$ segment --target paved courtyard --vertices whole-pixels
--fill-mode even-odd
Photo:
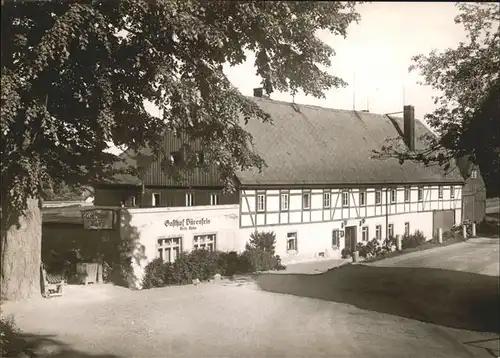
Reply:
[[[225,282],[195,286],[161,288],[142,291],[131,291],[110,285],[68,286],[63,297],[46,300],[38,299],[30,302],[8,303],[2,306],[2,315],[14,314],[18,325],[42,352],[60,357],[322,357],[493,357],[498,346],[499,290],[498,286],[499,240],[475,239],[468,242],[427,251],[422,251],[369,264],[344,265],[322,274],[311,274],[325,269],[328,263],[303,263],[290,269],[288,274],[264,274],[246,282],[235,283]]]

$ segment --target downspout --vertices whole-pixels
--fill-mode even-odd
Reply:
[[[388,232],[388,188],[386,188],[385,193],[385,208],[386,214],[385,212],[386,220],[386,239],[389,239]]]

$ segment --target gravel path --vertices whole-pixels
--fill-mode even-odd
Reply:
[[[440,277],[438,269],[412,267],[417,257],[408,255],[405,262],[402,256],[388,260],[366,265],[346,265],[321,275],[285,274],[263,274],[254,280],[224,281],[196,286],[172,287],[138,291],[132,291],[109,285],[67,286],[63,297],[46,300],[33,300],[29,302],[7,303],[2,306],[2,315],[14,314],[19,327],[38,345],[38,352],[48,356],[69,357],[294,357],[491,357],[485,349],[462,344],[467,341],[489,341],[480,345],[491,344],[490,326],[474,320],[474,313],[465,307],[471,299],[470,290],[476,291],[480,299],[499,299],[490,290],[497,277],[450,271]],[[475,260],[466,267],[483,272],[476,261],[483,261],[484,242],[455,245],[449,263],[458,262],[467,253]],[[418,253],[422,264],[424,257],[439,257],[438,249]],[[448,286],[462,284],[462,290],[453,290]],[[486,310],[494,309],[485,302],[479,306]],[[314,264],[308,264],[306,273],[314,270]],[[456,314],[458,306],[464,313]]]

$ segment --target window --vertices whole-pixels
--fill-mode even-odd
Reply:
[[[297,251],[297,233],[288,233],[287,236],[287,251]]]
[[[194,236],[193,241],[193,248],[196,249],[205,249],[211,251],[215,251],[216,249],[216,235],[214,234],[210,234],[206,235],[198,235]]]
[[[131,196],[130,199],[130,203],[131,207],[135,207],[136,205],[136,198],[135,196]]]
[[[423,201],[424,188],[422,187],[418,187],[418,201]]]
[[[173,263],[179,255],[181,251],[182,239],[181,237],[176,237],[174,238],[161,238],[157,240],[158,245],[157,247],[158,257],[164,262],[168,262]]]
[[[366,191],[360,191],[359,196],[359,205],[361,206],[365,206],[366,204]]]
[[[332,232],[332,248],[334,249],[338,249],[340,245],[340,232],[338,229],[334,229]]]
[[[410,200],[410,193],[411,195],[410,187],[405,187],[404,192],[404,200],[405,202],[409,202]]]
[[[348,192],[347,190],[342,192],[342,206],[344,207],[348,207],[349,205],[349,190]]]
[[[450,198],[453,199],[455,198],[455,189],[452,185],[450,188]]]
[[[377,205],[381,205],[382,201],[381,199],[382,197],[382,191],[380,190],[376,190],[375,195],[375,202]]]
[[[287,211],[289,207],[289,194],[287,193],[283,193],[281,194],[280,209],[282,211]]]
[[[362,240],[366,242],[367,241],[369,241],[369,231],[367,226],[364,226],[362,229]]]
[[[381,225],[377,225],[376,228],[376,238],[377,240],[381,240],[382,236],[382,230]]]
[[[310,209],[310,204],[311,198],[310,193],[304,193],[303,196],[303,209]]]
[[[391,202],[394,203],[397,201],[397,190],[395,189],[391,189]]]
[[[477,178],[477,170],[475,169],[474,168],[471,172],[470,178],[475,179]]]
[[[259,212],[261,212],[265,211],[265,194],[258,194],[257,197],[257,211]]]
[[[186,193],[185,199],[186,201],[186,206],[193,206],[194,204],[194,194],[192,193]]]
[[[328,192],[324,192],[323,195],[323,204],[324,208],[330,208],[331,204],[331,194]]]
[[[410,235],[410,224],[411,223],[407,222],[405,224],[405,235],[408,236]]]
[[[219,194],[215,193],[211,193],[213,194],[210,194],[210,205],[219,205]]]
[[[393,238],[394,236],[394,226],[393,224],[389,224],[388,227],[387,234],[389,238]]]
[[[443,188],[442,186],[438,186],[438,198],[441,199],[443,198]]]
[[[158,193],[153,193],[152,196],[152,206],[155,207],[160,205],[160,194]]]

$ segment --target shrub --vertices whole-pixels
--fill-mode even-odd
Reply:
[[[460,225],[454,225],[451,229],[450,231],[458,238],[459,237],[462,239],[464,239],[462,233],[463,235],[462,229],[463,225],[465,225],[466,229],[466,233],[467,237],[471,237],[472,233],[472,229],[471,225],[464,224]]]
[[[232,276],[238,273],[247,273],[251,271],[251,265],[248,259],[248,256],[240,255],[236,252],[232,251],[233,252],[221,252],[219,255],[219,268],[222,276]]]
[[[500,236],[500,224],[499,222],[491,221],[484,219],[478,226],[477,224],[476,232],[479,234],[487,236]]]
[[[265,252],[268,252],[274,255],[275,251],[276,236],[274,232],[261,232],[255,231],[250,235],[250,239],[246,246],[246,250],[254,249]]]
[[[395,237],[389,237],[385,239],[382,244],[382,251],[385,253],[391,252],[397,249],[397,241]]]
[[[427,241],[425,237],[421,231],[417,230],[412,234],[408,235],[404,235],[402,239],[402,247],[403,249],[414,248],[421,245]]]
[[[147,265],[145,269],[145,273],[142,282],[142,287],[145,289],[156,287],[162,287],[166,285],[166,267],[161,258],[156,258]]]
[[[201,281],[209,279],[218,273],[221,274],[223,273],[219,266],[219,254],[220,253],[202,249],[197,249],[187,253],[182,253],[177,257],[176,261],[165,270],[166,274],[166,284],[184,284],[191,283],[193,279],[198,279]]]
[[[352,255],[352,251],[350,249],[346,248],[342,249],[341,253],[341,257],[344,259],[345,259]]]
[[[26,348],[26,344],[19,336],[19,331],[14,322],[12,317],[5,318],[1,317],[0,320],[0,357],[15,357],[20,356],[23,352],[26,356],[28,352]]]
[[[247,261],[249,265],[248,272],[253,272],[273,270],[277,270],[282,269],[279,257],[274,255],[268,251],[264,251],[256,249],[247,249],[242,255],[245,261]]]

